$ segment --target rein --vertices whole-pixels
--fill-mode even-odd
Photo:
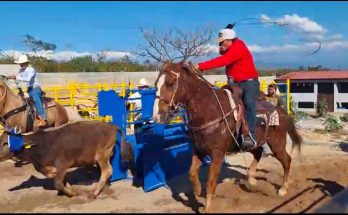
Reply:
[[[17,108],[13,109],[2,116],[2,118],[0,115],[0,120],[3,125],[6,126],[6,120],[13,115],[17,114],[17,113],[25,111],[27,109],[27,105],[26,103],[21,106]],[[5,99],[5,98],[7,94],[7,87],[5,87],[4,95],[0,98],[0,102]],[[6,99],[2,106],[2,107],[1,111],[4,107],[6,102]]]
[[[177,105],[174,102],[174,98],[176,94],[178,88],[179,82],[180,74],[178,74],[172,71],[169,72],[171,72],[175,75],[177,76],[174,92],[172,96],[171,97],[170,101],[167,100],[161,97],[156,95],[156,98],[165,103],[170,107],[174,107],[174,109]]]
[[[210,126],[222,120],[224,120],[227,127],[230,133],[230,134],[234,140],[241,151],[242,152],[241,148],[232,131],[228,123],[226,118],[237,109],[238,105],[235,109],[233,109],[226,114],[225,113],[223,110],[221,103],[216,93],[210,83],[200,74],[192,64],[193,63],[189,62],[190,65],[193,70],[198,77],[200,78],[206,83],[213,93],[219,105],[222,115],[222,117],[220,117],[217,119],[205,124],[202,126],[198,127],[198,130],[201,130]],[[204,128],[201,128],[202,127]]]

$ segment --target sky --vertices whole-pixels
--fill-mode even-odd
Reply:
[[[108,50],[107,54],[110,59],[116,59],[127,55],[139,59],[133,54],[144,41],[138,28],[149,29],[155,28],[161,30],[177,29],[198,31],[208,25],[217,33],[228,24],[244,18],[253,17],[288,24],[283,26],[265,24],[255,25],[239,24],[234,29],[240,39],[244,40],[252,53],[256,64],[263,67],[291,67],[320,65],[337,69],[348,69],[348,6],[348,2],[322,1],[317,2],[287,1],[276,2],[272,1],[250,2],[237,1],[233,2],[199,1],[175,1],[153,2],[149,1],[123,2],[110,2],[104,1],[85,2],[81,1],[73,2],[69,1],[55,2],[0,2],[0,50],[9,55],[29,52],[28,48],[22,43],[24,35],[29,34],[40,40],[56,44],[57,48],[51,57],[57,60],[68,60],[75,56],[94,55],[101,51]],[[208,55],[197,60],[203,60],[218,56],[217,45],[213,41],[208,45],[210,50]],[[317,40],[321,41],[321,49],[315,54],[307,56],[318,48]]]

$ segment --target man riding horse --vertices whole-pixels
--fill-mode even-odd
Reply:
[[[20,69],[18,74],[16,75],[10,75],[6,78],[25,82],[27,87],[27,91],[29,95],[33,100],[35,104],[38,114],[39,114],[35,120],[34,125],[35,125],[39,128],[42,127],[46,127],[47,125],[46,113],[43,107],[42,100],[42,92],[41,85],[38,79],[38,74],[35,69],[31,66],[29,66],[28,56],[24,55],[20,55],[18,61],[14,61],[15,63],[20,65]]]
[[[219,53],[222,55],[213,59],[194,65],[197,70],[203,71],[213,69],[224,66],[226,67],[226,73],[229,85],[234,85],[240,87],[243,91],[242,100],[246,109],[246,119],[250,131],[248,135],[244,135],[242,143],[242,146],[246,151],[256,147],[256,134],[255,130],[256,124],[256,106],[259,93],[260,84],[258,80],[258,73],[254,64],[252,55],[243,41],[237,37],[235,32],[229,24],[225,29],[220,30],[218,39],[217,40],[219,44]]]

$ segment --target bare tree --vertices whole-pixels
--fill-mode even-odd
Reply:
[[[140,46],[136,54],[142,57],[153,60],[158,63],[161,63],[167,60],[173,61],[179,59],[186,60],[191,57],[195,57],[202,56],[206,54],[209,48],[207,45],[212,39],[212,30],[206,27],[199,31],[185,31],[177,29],[162,32],[155,29],[145,31],[144,29],[140,28],[140,32],[141,32],[144,40],[144,44]]]
[[[23,36],[25,37],[23,41],[23,42],[31,51],[35,53],[36,57],[43,57],[38,54],[38,51],[50,51],[54,52],[56,48],[56,45],[52,43],[44,42],[41,40],[39,40],[30,35],[26,34],[28,35]]]

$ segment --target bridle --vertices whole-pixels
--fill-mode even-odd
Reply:
[[[24,101],[22,106],[15,108],[10,111],[6,113],[2,116],[0,116],[0,123],[4,125],[2,126],[7,126],[6,121],[7,119],[13,115],[14,115],[20,112],[26,111],[28,106],[25,101]],[[8,89],[5,85],[4,90],[5,88],[3,96],[0,98],[0,102],[6,98],[7,94],[7,91]],[[0,110],[2,111],[5,106],[6,100],[5,100],[2,105],[2,108]]]
[[[173,72],[175,71],[169,71],[172,73],[177,76],[174,90],[174,92],[171,97],[169,101],[164,98],[161,97],[156,95],[156,98],[165,103],[172,109],[176,109],[179,105],[174,102],[174,99],[176,95],[178,87],[179,87],[179,82],[180,74]]]

